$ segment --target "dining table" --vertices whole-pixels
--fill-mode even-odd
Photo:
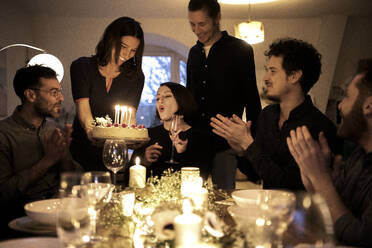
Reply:
[[[282,237],[282,247],[302,247],[301,245],[307,244],[318,245],[315,247],[336,247],[336,245],[340,245],[334,239],[332,235],[332,230],[328,230],[329,233],[320,233],[318,223],[312,223],[311,218],[305,222],[303,216],[295,214],[293,219],[284,233]],[[27,228],[17,225],[16,221],[28,219],[30,217],[24,216],[10,222],[9,225],[10,231],[7,239],[41,238],[43,237],[58,238],[54,227],[49,227],[46,229],[40,229],[43,231],[38,231],[37,229]],[[214,192],[213,204],[218,207],[218,216],[223,220],[224,224],[233,229],[236,227],[236,223],[233,217],[229,213],[228,208],[234,205],[235,203],[231,196],[232,192],[237,190],[213,190]],[[110,245],[105,247],[134,247],[134,243],[132,237],[123,237],[119,235],[109,237],[108,241],[106,241]],[[232,244],[222,244],[209,247],[247,247],[247,243],[245,241],[239,246]],[[84,247],[101,247],[103,246],[89,245],[89,244]],[[304,195],[304,192],[296,192],[296,195]],[[39,225],[34,222],[28,225]],[[325,246],[331,244],[335,246]]]

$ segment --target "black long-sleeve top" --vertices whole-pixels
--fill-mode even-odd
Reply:
[[[196,129],[192,128],[180,133],[180,137],[184,139],[187,138],[188,140],[186,151],[179,154],[175,149],[174,158],[179,164],[171,164],[164,162],[170,160],[172,143],[169,135],[169,131],[164,128],[163,125],[158,126],[148,129],[150,140],[146,145],[134,151],[132,155],[132,161],[138,156],[143,156],[147,147],[156,143],[156,142],[164,148],[161,151],[161,155],[156,162],[152,163],[147,169],[147,176],[153,175],[154,176],[161,176],[161,175],[165,169],[172,168],[179,171],[183,167],[199,167],[201,175],[205,180],[208,176],[211,160],[211,150],[209,144],[208,136]]]
[[[74,101],[84,98],[89,99],[89,103],[93,118],[98,117],[104,117],[108,114],[113,120],[115,111],[114,106],[118,104],[121,105],[128,105],[137,109],[139,104],[142,91],[144,84],[144,77],[143,73],[130,77],[123,72],[113,79],[109,92],[106,91],[106,79],[99,73],[97,56],[91,57],[82,57],[72,62],[70,70],[72,93]],[[88,138],[84,129],[81,125],[78,116],[75,116],[73,124],[72,143],[71,141],[70,150],[73,158],[81,164],[85,171],[100,170],[98,171],[107,170],[102,161],[102,151],[103,147],[98,147],[92,144]]]
[[[336,237],[342,242],[348,245],[368,247],[372,247],[372,175],[372,153],[366,153],[362,148],[357,147],[348,159],[343,163],[339,173],[334,183],[339,195],[350,212],[342,216],[335,222],[334,227]]]
[[[288,119],[283,124],[280,130],[279,125],[280,108],[279,104],[268,105],[261,113],[258,119],[256,136],[254,142],[249,146],[245,152],[245,156],[250,162],[254,170],[263,180],[263,184],[264,188],[282,188],[294,190],[303,190],[304,186],[301,179],[299,168],[289,151],[286,140],[289,135],[290,131],[295,129],[299,126],[307,126],[313,138],[317,140],[320,132],[323,131],[333,153],[337,154],[341,153],[342,147],[342,141],[336,135],[337,131],[335,125],[322,113],[313,105],[310,96],[306,96],[305,101],[291,111]]]
[[[246,107],[246,119],[255,122],[261,109],[261,105],[256,82],[254,55],[252,47],[244,41],[228,35],[227,31],[223,31],[220,39],[212,45],[207,58],[206,56],[203,43],[199,42],[190,49],[187,64],[187,87],[192,93],[198,105],[198,109],[200,113],[200,124],[202,129],[211,134],[210,118],[215,117],[218,113],[224,116],[230,117],[234,114],[242,116],[244,107]],[[229,149],[229,146],[223,138],[213,134],[213,143],[217,151]]]

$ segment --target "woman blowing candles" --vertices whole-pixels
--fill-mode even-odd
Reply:
[[[136,150],[132,156],[133,159],[138,156],[142,157],[141,161],[143,165],[147,166],[148,175],[160,176],[165,169],[172,168],[179,171],[181,167],[190,166],[199,167],[202,177],[207,178],[209,170],[209,166],[211,159],[211,152],[208,143],[208,137],[200,132],[192,125],[197,112],[197,107],[192,95],[185,87],[177,83],[168,82],[161,84],[158,90],[156,98],[156,106],[157,114],[163,124],[149,129],[149,136],[151,140],[143,147]],[[175,114],[180,116],[176,131],[174,135],[170,136],[170,131],[172,118]],[[171,157],[172,147],[172,138],[175,146],[174,153],[174,160],[179,163],[168,163]]]
[[[144,45],[144,38],[142,29],[137,21],[129,17],[120,17],[111,23],[106,29],[101,39],[96,47],[96,54],[91,57],[82,57],[72,62],[70,70],[71,74],[72,94],[76,105],[77,115],[74,120],[71,146],[70,147],[71,153],[75,160],[79,162],[86,171],[99,170],[107,170],[102,162],[102,143],[92,138],[93,118],[109,116],[114,119],[115,113],[114,106],[118,104],[132,107],[133,113],[135,113],[139,103],[144,83],[144,76],[141,68]],[[132,114],[131,123],[135,125],[135,114]]]

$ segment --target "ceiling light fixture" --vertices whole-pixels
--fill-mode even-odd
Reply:
[[[247,22],[243,22],[236,25],[235,26],[235,35],[236,37],[246,41],[247,43],[252,44],[256,44],[264,41],[264,27],[262,22],[256,21],[251,21],[251,5],[250,0],[248,1],[249,7],[248,21]]]
[[[46,51],[40,48],[39,48],[25,44],[13,44],[4,47],[0,49],[0,52],[8,48],[20,46],[30,48],[39,51],[44,52],[33,57],[30,61],[26,62],[28,66],[33,65],[40,65],[49,67],[55,71],[56,72],[58,81],[61,82],[62,78],[63,78],[64,72],[63,66],[59,59],[56,57],[50,54],[46,53]]]

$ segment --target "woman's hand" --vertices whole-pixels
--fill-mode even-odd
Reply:
[[[149,165],[157,161],[160,155],[161,155],[161,151],[163,147],[161,146],[156,142],[156,143],[152,145],[147,147],[145,151],[145,161],[148,163],[145,165]]]
[[[177,153],[182,153],[186,151],[188,142],[188,139],[183,140],[179,138],[179,133],[180,135],[181,130],[177,130],[173,135],[170,135],[170,137],[176,149]]]

